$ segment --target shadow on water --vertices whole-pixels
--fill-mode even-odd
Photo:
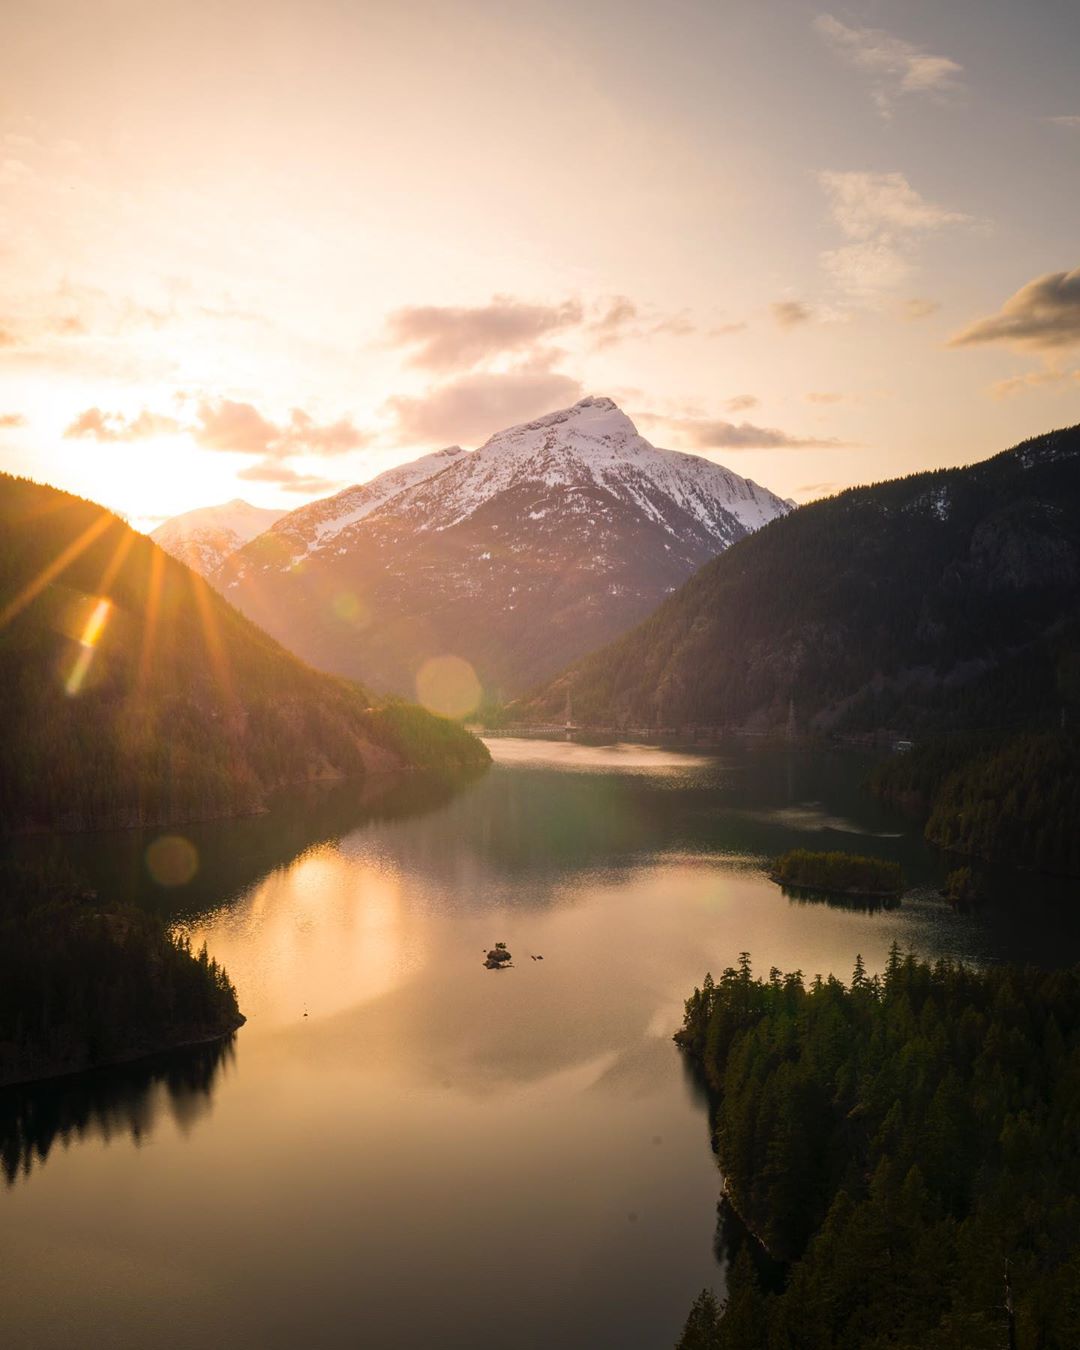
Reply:
[[[191,917],[228,902],[274,871],[287,866],[312,849],[341,838],[363,824],[407,819],[439,810],[481,775],[433,776],[412,774],[374,777],[357,782],[315,783],[282,791],[273,798],[268,811],[259,815],[185,825],[177,830],[133,829],[75,834],[31,835],[10,841],[13,854],[61,863],[94,887],[101,895],[149,909],[169,918]],[[198,867],[183,884],[161,885],[147,867],[147,849],[161,834],[180,833],[193,847]]]
[[[130,1064],[0,1090],[0,1170],[8,1186],[29,1176],[35,1167],[44,1165],[57,1142],[65,1148],[73,1142],[103,1141],[126,1134],[137,1145],[149,1137],[158,1121],[169,1117],[185,1132],[210,1113],[215,1083],[235,1059],[234,1036],[219,1042],[170,1052]]]
[[[860,894],[848,894],[837,892],[828,892],[787,885],[782,885],[781,892],[793,905],[825,905],[832,908],[868,914],[897,909],[901,905],[902,897],[897,894],[879,896]]]
[[[725,1283],[730,1286],[731,1273],[741,1253],[745,1250],[749,1258],[760,1288],[768,1292],[780,1292],[786,1283],[787,1267],[772,1257],[734,1209],[723,1193],[717,1203],[717,1220],[713,1243],[713,1252],[716,1262],[725,1271]],[[712,1090],[698,1062],[683,1051],[680,1056],[687,1089],[693,1101],[707,1113],[708,1135],[717,1164],[717,1182],[722,1184],[716,1145],[718,1099]]]

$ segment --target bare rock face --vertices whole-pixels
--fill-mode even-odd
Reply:
[[[432,656],[455,655],[471,663],[486,691],[503,698],[520,692],[640,621],[706,561],[792,507],[771,492],[707,459],[655,447],[639,435],[632,421],[609,399],[590,397],[571,407],[498,433],[472,453],[454,446],[291,514],[225,561],[213,580],[224,596],[308,662],[382,690],[414,696],[417,672]]]

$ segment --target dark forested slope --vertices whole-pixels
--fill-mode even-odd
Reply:
[[[884,728],[919,734],[943,726],[1049,726],[1061,718],[1061,669],[1075,660],[1080,599],[1080,427],[1043,435],[972,467],[931,472],[846,492],[778,519],[710,562],[639,627],[574,667],[514,708],[524,718],[541,720],[562,714],[569,686],[576,720],[597,725],[786,724],[793,703],[798,728],[863,731]]]
[[[287,783],[401,767],[470,767],[487,762],[482,744],[457,726],[409,705],[389,702],[373,708],[365,691],[351,682],[312,671],[221,600],[206,582],[100,506],[52,488],[4,475],[0,477],[0,733],[4,749],[4,773],[0,782],[0,824],[9,829],[51,825],[69,828],[185,820],[257,809],[271,789]]]

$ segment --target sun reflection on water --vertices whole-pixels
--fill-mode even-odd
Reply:
[[[426,963],[426,948],[420,927],[407,921],[402,875],[395,867],[344,856],[334,844],[309,852],[290,867],[273,872],[233,905],[184,928],[197,948],[204,940],[244,994],[244,1012],[255,1015],[263,1027],[292,1025],[306,1017],[328,1017],[385,996]],[[250,970],[253,951],[258,955]]]

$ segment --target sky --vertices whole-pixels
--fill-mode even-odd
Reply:
[[[705,455],[797,501],[924,468],[973,462],[1041,431],[1080,421],[1080,7],[1068,0],[872,0],[844,6],[773,0],[7,0],[0,15],[0,466],[102,501],[144,528],[181,511],[234,498],[288,510],[444,444],[477,445],[495,431],[594,394],[613,397],[653,443]]]

